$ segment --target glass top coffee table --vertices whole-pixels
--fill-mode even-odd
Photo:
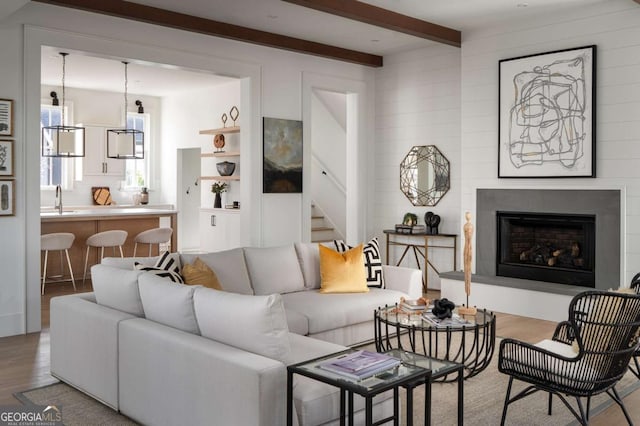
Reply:
[[[464,378],[473,377],[486,368],[490,362],[495,348],[495,334],[496,318],[492,312],[479,309],[474,317],[466,317],[468,324],[436,325],[422,318],[421,312],[407,312],[397,305],[378,308],[374,314],[374,338],[377,352],[384,352],[396,348],[425,355],[427,357],[464,364]],[[441,376],[438,380],[449,382],[457,379],[445,376]]]
[[[397,349],[391,350],[385,353],[402,361],[399,366],[381,372],[371,377],[357,380],[321,368],[318,366],[329,359],[354,352],[355,348],[288,366],[287,371],[287,426],[293,425],[293,374],[299,374],[339,388],[340,392],[340,425],[344,425],[346,418],[352,425],[354,413],[353,394],[358,394],[365,398],[365,425],[382,424],[393,420],[395,424],[399,424],[399,402],[398,387],[404,387],[407,391],[406,425],[411,426],[413,419],[413,404],[412,391],[416,387],[426,383],[425,402],[425,424],[430,424],[431,390],[431,384],[434,379],[457,372],[458,378],[458,424],[462,425],[463,395],[463,365],[431,358]],[[372,417],[373,405],[372,401],[374,396],[389,390],[393,390],[394,404],[394,415],[386,418],[373,421]]]

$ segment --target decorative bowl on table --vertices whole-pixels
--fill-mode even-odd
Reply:
[[[217,163],[216,166],[217,170],[221,177],[222,176],[231,176],[235,170],[236,164],[232,162],[225,161],[223,162]]]

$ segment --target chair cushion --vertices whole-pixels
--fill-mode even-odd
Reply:
[[[194,293],[194,302],[196,317],[202,336],[257,354],[289,364],[290,356],[289,332],[283,303],[280,295],[258,296],[243,295],[200,287]]]
[[[146,318],[153,321],[190,333],[195,334],[200,334],[195,315],[193,300],[193,295],[198,286],[188,286],[181,284],[177,284],[151,273],[145,273],[138,277],[138,284],[140,295]]]
[[[360,323],[372,321],[374,310],[386,304],[391,305],[399,301],[401,297],[408,297],[403,293],[395,290],[370,288],[368,293],[334,294],[322,294],[317,290],[313,290],[284,294],[282,298],[288,314],[293,311],[306,317],[308,321],[309,334],[314,334]],[[373,325],[371,331],[373,336]]]
[[[219,290],[223,290],[215,273],[211,268],[198,257],[194,260],[193,264],[185,264],[183,267],[182,274],[185,284],[190,285],[201,285],[208,288]]]
[[[374,237],[367,243],[363,245],[364,264],[367,276],[367,285],[370,287],[385,288],[382,259],[378,240]],[[338,252],[343,253],[352,248],[353,247],[347,245],[343,240],[334,240],[334,244]]]
[[[91,273],[92,283],[96,299],[96,303],[124,312],[140,317],[144,317],[144,311],[140,297],[138,286],[138,277],[144,272],[139,270],[129,270],[98,264],[91,267]]]
[[[247,267],[253,288],[256,295],[280,294],[303,290],[304,288],[304,279],[300,267],[294,246],[292,244],[279,247],[257,248],[245,248],[244,251]]]
[[[215,273],[221,286],[225,291],[242,294],[254,294],[249,277],[242,248],[203,254],[181,254],[182,263],[192,263],[197,256],[210,267]]]
[[[577,352],[573,349],[572,345],[565,344],[561,342],[549,339],[545,339],[535,344],[534,346],[538,347],[562,356],[569,358],[574,358],[577,356]]]
[[[367,286],[366,275],[363,260],[362,244],[344,253],[339,253],[323,246],[319,246],[321,281],[320,293],[346,293],[365,292],[369,291]]]

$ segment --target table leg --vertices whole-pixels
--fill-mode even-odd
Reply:
[[[463,376],[463,368],[461,367],[458,371],[458,422],[458,426],[463,426],[463,400],[464,402],[463,393],[463,383],[464,385]]]
[[[287,377],[287,426],[293,426],[293,400],[292,391],[293,373],[288,370]]]
[[[413,386],[407,386],[406,391],[407,395],[406,410],[407,411],[406,418],[406,425],[408,426],[412,426],[413,424]]]
[[[431,426],[431,397],[432,385],[431,374],[428,374],[425,378],[425,404],[424,408],[425,412],[424,411],[425,426]]]
[[[369,426],[373,424],[372,415],[372,397],[366,397],[365,400],[366,409],[365,420],[365,425]],[[353,411],[351,414],[353,415]]]
[[[399,424],[399,391],[398,387],[393,388],[394,408],[394,426],[400,425]]]
[[[424,256],[424,278],[423,291],[425,294],[428,290],[428,263],[429,265],[428,258],[428,236],[424,236],[424,247],[425,251]]]
[[[457,236],[454,235],[453,238],[453,257],[454,271],[457,271]]]
[[[389,256],[389,234],[386,234],[386,264],[389,265],[390,265]]]
[[[345,390],[341,388],[340,391],[340,426],[345,426],[345,406],[346,392]]]
[[[349,426],[353,426],[354,424],[354,411],[353,396],[353,392],[348,390],[349,413]]]

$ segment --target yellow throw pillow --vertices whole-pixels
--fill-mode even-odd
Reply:
[[[320,293],[349,293],[368,292],[366,273],[364,266],[363,251],[363,245],[361,244],[356,247],[343,253],[339,253],[322,245],[319,245],[321,284]]]
[[[201,285],[208,288],[219,290],[223,290],[217,277],[213,270],[204,262],[199,257],[194,260],[193,264],[185,264],[182,271],[182,275],[187,285]]]

